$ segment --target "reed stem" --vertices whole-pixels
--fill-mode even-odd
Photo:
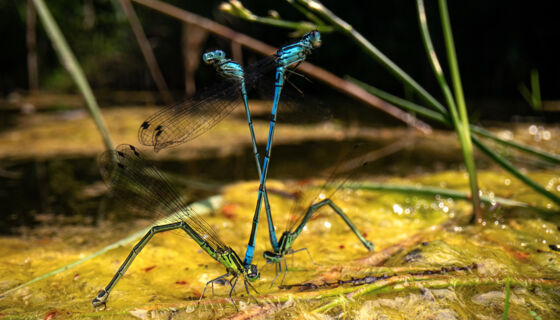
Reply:
[[[455,53],[453,41],[451,33],[445,0],[440,0],[440,9],[449,63],[453,81],[455,93],[454,97],[445,79],[442,68],[435,52],[428,29],[426,12],[423,0],[417,0],[417,4],[420,27],[424,45],[431,65],[435,75],[442,90],[450,112],[452,121],[458,136],[460,142],[465,164],[469,177],[469,181],[472,197],[473,211],[478,222],[482,220],[482,215],[480,208],[480,203],[476,170],[469,126],[469,122],[466,110]]]
[[[509,276],[506,280],[505,289],[505,293],[504,312],[502,318],[502,320],[507,320],[508,318],[509,308],[511,291],[510,288],[510,281]]]
[[[448,114],[443,115],[409,101],[400,98],[373,87],[354,79],[349,79],[353,82],[370,92],[406,110],[412,111],[427,118],[449,126],[453,125]],[[537,192],[557,203],[559,197],[545,189],[526,175],[521,172],[510,163],[475,136],[471,134],[471,138],[474,144],[484,153],[504,169]],[[560,164],[560,156],[549,153],[527,146],[516,143],[512,141],[508,141],[500,139],[490,132],[478,126],[471,125],[471,132],[495,141],[504,145],[509,146],[533,155],[552,163],[556,164]]]
[[[77,60],[71,50],[62,33],[43,0],[33,0],[35,7],[47,34],[51,41],[61,63],[71,76],[85,100],[89,112],[96,125],[99,132],[102,137],[106,149],[109,150],[113,149],[113,143],[99,108],[97,101]]]

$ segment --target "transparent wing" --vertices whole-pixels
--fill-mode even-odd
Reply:
[[[256,85],[260,82],[262,77],[267,74],[271,74],[276,70],[276,65],[274,61],[274,56],[268,56],[257,61],[244,68],[245,77],[245,83],[248,91],[255,88]]]
[[[101,174],[106,183],[111,187],[114,197],[126,207],[145,211],[166,219],[164,223],[183,221],[188,225],[215,249],[226,247],[224,243],[220,240],[215,230],[200,216],[195,213],[180,196],[159,170],[151,163],[144,158],[134,146],[122,144],[114,150],[107,151],[100,155],[98,159]]]
[[[141,124],[138,133],[139,142],[146,146],[153,146],[156,152],[164,148],[187,142],[194,139],[208,131],[229,115],[242,102],[241,83],[235,80],[227,79],[221,79],[217,84],[207,89],[200,95],[185,100],[179,103],[168,106],[153,115]],[[274,67],[274,61],[273,57],[267,57],[245,68],[245,84],[247,91],[251,90],[259,80],[263,73],[271,71]]]
[[[330,106],[323,101],[305,93],[309,86],[314,86],[309,79],[295,71],[288,71],[286,74],[286,79],[281,93],[277,118],[279,122],[284,123],[302,124],[315,123],[326,121],[332,118],[332,111]],[[275,80],[272,75],[266,74],[255,84],[255,88],[261,99],[270,101],[274,98]],[[272,101],[270,108],[272,108]]]
[[[153,115],[143,122],[138,132],[138,137],[140,144],[148,146],[153,146],[156,152],[162,149],[192,140],[206,132],[212,128],[230,114],[241,102],[240,82],[223,80],[210,89],[204,91],[203,95],[187,99],[179,103],[166,107]]]
[[[308,208],[312,205],[325,199],[330,198],[346,184],[354,179],[361,169],[369,164],[367,152],[372,146],[366,143],[355,143],[351,148],[340,157],[335,166],[328,170],[328,175],[321,187],[312,187],[315,192],[310,192],[304,193],[292,207],[290,211],[294,218],[289,220],[287,230],[293,232],[296,227],[302,220]]]

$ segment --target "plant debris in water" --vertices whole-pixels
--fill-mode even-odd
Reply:
[[[554,319],[560,312],[560,220],[556,214],[545,214],[530,208],[485,205],[483,223],[476,225],[468,225],[471,207],[467,202],[436,196],[423,196],[374,191],[343,189],[333,199],[375,245],[375,252],[368,253],[341,219],[327,208],[320,209],[294,244],[294,249],[307,248],[317,265],[303,252],[287,258],[289,271],[282,287],[269,287],[276,271],[258,254],[255,259],[263,276],[255,283],[261,306],[255,305],[239,289],[235,297],[240,309],[238,313],[227,300],[228,284],[216,285],[214,296],[210,295],[198,302],[204,283],[223,273],[221,266],[205,255],[191,239],[173,234],[158,234],[142,252],[113,292],[106,310],[93,311],[90,303],[93,296],[106,284],[135,243],[117,248],[73,268],[0,297],[0,316],[12,319],[110,318],[115,319],[186,318],[215,319],[277,318],[420,319],[500,319],[504,311],[506,281],[511,287],[508,315],[510,319]],[[77,260],[146,226],[145,220],[125,224],[104,224],[100,227],[45,225],[27,232],[24,237],[0,237],[2,252],[0,259],[0,290],[4,292],[26,281]],[[234,249],[244,250],[251,222],[257,188],[257,182],[246,182],[227,187],[223,193],[224,205],[206,218]],[[283,182],[271,180],[269,186],[272,211],[278,227],[285,226],[306,208],[294,208],[295,197],[318,192],[313,183]],[[507,177],[494,172],[480,172],[483,193],[518,200],[557,213],[559,208],[512,180],[505,185]],[[387,181],[399,184],[445,186],[464,191],[469,189],[463,172],[449,172]],[[259,227],[257,253],[269,249],[266,224]],[[554,172],[541,171],[530,175],[544,185],[557,178]]]

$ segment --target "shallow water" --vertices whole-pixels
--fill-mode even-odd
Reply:
[[[207,296],[198,307],[197,301],[205,282],[223,273],[223,267],[206,255],[191,239],[171,233],[158,234],[141,253],[111,294],[106,309],[94,312],[90,303],[95,294],[105,286],[135,243],[128,243],[70,269],[3,296],[0,300],[0,315],[6,318],[81,318],[192,318],[213,319],[228,316],[241,318],[246,314],[261,318],[283,318],[436,319],[495,319],[501,317],[504,307],[506,281],[511,285],[509,319],[554,319],[560,312],[560,243],[558,207],[549,205],[550,214],[529,209],[486,204],[484,223],[477,225],[468,225],[471,207],[467,202],[434,196],[421,196],[361,190],[340,190],[333,199],[350,217],[367,238],[375,244],[375,252],[369,253],[336,215],[327,208],[321,209],[294,244],[294,249],[306,247],[317,264],[313,264],[304,251],[288,258],[289,270],[283,289],[269,286],[275,274],[273,265],[266,265],[260,253],[267,249],[268,238],[264,219],[259,229],[256,261],[262,274],[261,279],[254,282],[262,308],[246,298],[242,287],[238,287],[235,299],[241,309],[238,313],[226,299],[229,288],[217,285],[214,297]],[[27,232],[21,237],[0,237],[0,291],[5,291],[33,278],[84,257],[147,226],[150,222],[105,223],[98,227],[57,226],[45,221],[42,225]],[[246,244],[258,182],[245,182],[231,185],[225,189],[220,207],[206,216],[225,242],[242,255]],[[267,185],[278,234],[304,208],[295,206],[293,196],[317,195],[317,183],[273,180]],[[545,209],[549,202],[507,176],[493,172],[480,172],[483,193],[520,200]],[[466,191],[468,187],[464,172],[448,171],[438,174],[412,176],[406,179],[390,179],[382,182],[409,185],[417,184],[439,186],[441,181],[448,181],[452,188]],[[538,171],[530,175],[544,185],[550,182],[555,190],[560,184],[556,172]]]
[[[5,213],[0,220],[0,317],[10,319],[72,319],[76,318],[143,319],[293,318],[404,319],[495,319],[503,317],[507,283],[511,284],[509,319],[555,319],[560,313],[560,221],[559,207],[504,172],[479,153],[475,153],[482,195],[490,201],[484,205],[484,222],[470,225],[471,207],[466,201],[441,196],[351,189],[340,190],[333,200],[345,211],[366,237],[376,245],[373,253],[368,252],[346,226],[328,207],[320,210],[294,244],[294,249],[307,248],[316,266],[304,251],[287,258],[289,269],[283,288],[269,286],[275,275],[274,266],[265,264],[261,253],[269,248],[264,215],[259,226],[256,260],[262,275],[254,284],[261,307],[247,298],[242,286],[238,286],[235,297],[239,312],[226,299],[230,287],[217,285],[214,297],[207,295],[198,307],[197,302],[205,282],[224,273],[223,267],[202,252],[191,239],[171,233],[158,234],[141,253],[110,295],[106,310],[93,311],[90,300],[105,286],[128,254],[137,239],[120,243],[105,253],[12,292],[6,292],[30,280],[84,258],[148,227],[154,217],[139,217],[124,211],[105,200],[106,187],[101,183],[94,157],[104,149],[87,113],[74,110],[13,117],[12,126],[0,130],[0,212]],[[317,195],[318,173],[332,167],[347,145],[367,140],[377,150],[402,139],[411,142],[394,153],[383,156],[356,180],[410,186],[431,186],[469,192],[457,139],[452,132],[437,130],[427,137],[406,129],[350,124],[337,120],[326,124],[281,124],[276,135],[268,188],[278,235],[306,208],[307,201],[296,206],[294,198],[307,199],[306,195]],[[243,256],[248,237],[257,189],[256,174],[242,110],[190,144],[153,156],[194,201],[219,193],[213,211],[203,213],[225,242]],[[504,139],[513,139],[558,154],[559,126],[520,123],[494,126],[490,129]],[[103,111],[115,143],[135,142],[138,125],[156,108],[116,108]],[[492,145],[548,190],[560,195],[560,178],[557,168],[522,156],[518,152]],[[256,117],[255,129],[259,143],[263,145],[268,130],[267,116]],[[496,197],[519,201],[528,206],[509,206]],[[269,105],[258,106],[262,115],[267,114]]]

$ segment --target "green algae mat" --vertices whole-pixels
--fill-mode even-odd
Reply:
[[[262,252],[269,249],[265,218],[259,227],[256,261],[262,277],[254,283],[260,305],[248,298],[243,287],[238,285],[234,297],[239,311],[227,300],[229,285],[216,285],[213,297],[210,289],[199,303],[201,292],[206,282],[224,273],[223,267],[208,256],[190,238],[172,233],[157,234],[137,258],[111,294],[105,310],[92,310],[91,299],[106,285],[151,221],[105,222],[97,227],[48,222],[17,237],[0,237],[0,318],[13,319],[270,319],[501,319],[507,309],[508,319],[560,319],[560,209],[508,176],[492,172],[480,172],[481,190],[484,200],[484,221],[470,225],[471,206],[456,193],[392,192],[381,187],[395,185],[408,187],[429,186],[466,192],[468,188],[465,172],[448,171],[437,174],[362,183],[339,191],[332,200],[345,211],[367,239],[375,244],[375,251],[368,252],[338,216],[327,207],[320,209],[294,244],[294,249],[307,248],[312,258],[304,251],[287,257],[288,271],[285,281],[270,287],[276,273],[273,265],[265,263]],[[228,186],[206,206],[199,204],[197,209],[219,233],[220,237],[240,254],[244,252],[250,228],[258,182],[245,182]],[[278,235],[306,209],[298,199],[317,194],[321,181],[270,181],[267,186]],[[560,177],[554,172],[540,171],[529,174],[550,191],[560,194]],[[14,290],[23,283],[65,266],[66,270]],[[84,263],[69,265],[81,259]]]

